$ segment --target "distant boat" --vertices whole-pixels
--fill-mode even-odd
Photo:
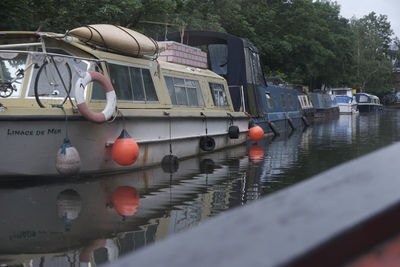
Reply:
[[[310,94],[313,106],[315,109],[315,118],[325,119],[328,118],[337,117],[339,114],[339,108],[336,102],[336,97],[326,93],[320,93],[314,92]]]
[[[354,114],[358,112],[357,109],[357,102],[355,96],[354,96],[351,88],[332,88],[330,93],[336,97],[336,101],[339,107],[340,114]]]
[[[209,54],[209,68],[214,72],[226,78],[235,111],[244,111],[248,113],[256,124],[263,128],[265,134],[278,134],[285,131],[290,131],[297,128],[303,127],[305,123],[302,115],[302,111],[298,99],[298,94],[296,90],[266,82],[260,62],[258,49],[242,38],[230,34],[210,31],[185,31],[183,38],[180,32],[171,33],[167,35],[168,41],[182,42],[191,46],[207,46]]]
[[[365,93],[356,93],[355,95],[357,103],[357,107],[360,113],[361,112],[370,112],[383,111],[383,106],[380,102],[380,99],[375,95],[373,95]]]

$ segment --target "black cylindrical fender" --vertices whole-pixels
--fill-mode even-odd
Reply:
[[[279,135],[279,132],[276,126],[273,122],[269,122],[269,124],[268,122],[269,126],[276,137],[277,136]]]
[[[214,150],[215,146],[215,142],[214,138],[208,136],[204,136],[200,138],[200,148],[204,151],[210,151]]]
[[[231,125],[228,130],[228,135],[230,139],[238,139],[239,137],[239,127],[234,125]]]

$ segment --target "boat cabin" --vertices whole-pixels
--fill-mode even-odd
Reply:
[[[330,90],[330,94],[334,95],[335,96],[344,96],[353,97],[353,89],[349,88],[331,88]]]
[[[55,60],[64,61],[66,68],[60,68],[61,74],[68,81],[67,88],[74,86],[79,77],[79,72],[94,70],[102,73],[109,78],[114,88],[117,98],[118,107],[122,109],[158,108],[169,109],[173,107],[180,108],[189,108],[193,110],[215,109],[233,111],[231,100],[226,82],[222,77],[206,69],[202,69],[160,61],[150,60],[146,58],[134,57],[107,52],[88,46],[77,40],[65,39],[69,41],[47,38],[41,43],[34,32],[26,33],[11,32],[2,34],[0,38],[0,45],[10,45],[10,48],[16,48],[9,44],[17,42],[22,47],[17,54],[15,49],[11,52],[8,47],[1,49],[0,56],[1,62],[0,81],[3,86],[17,76],[18,71],[23,71],[23,75],[16,81],[12,83],[12,91],[9,96],[0,99],[1,103],[5,106],[13,106],[27,102],[31,108],[39,108],[39,105],[35,105],[35,87],[54,86],[48,90],[52,92],[45,96],[47,102],[52,100],[56,103],[68,95],[61,84],[46,85],[46,79],[35,79],[41,70],[40,76],[53,75],[55,73],[46,73],[40,68],[44,60],[43,44],[46,52],[55,55]],[[103,89],[99,83],[94,83],[88,86],[85,97],[91,107],[95,109],[103,106],[106,99]],[[70,90],[69,94],[73,100],[75,96],[75,90]],[[23,43],[28,44],[22,48]]]

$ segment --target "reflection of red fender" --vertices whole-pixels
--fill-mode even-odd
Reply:
[[[116,189],[112,195],[112,203],[118,214],[125,216],[131,216],[135,213],[140,201],[140,197],[138,192],[134,187],[126,186],[121,186]]]
[[[102,74],[97,72],[90,71],[85,74],[83,78],[78,79],[75,85],[75,100],[77,104],[78,109],[83,116],[87,119],[91,121],[100,123],[105,121],[111,118],[115,110],[116,106],[116,95],[113,87],[110,81]],[[88,83],[93,81],[99,82],[102,86],[106,95],[106,106],[102,112],[98,113],[91,111],[88,107],[86,103],[84,95],[84,91]]]
[[[263,161],[264,153],[264,151],[262,147],[258,145],[253,145],[249,150],[249,157],[252,161],[256,162],[260,162]]]

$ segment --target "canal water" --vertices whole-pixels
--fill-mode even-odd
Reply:
[[[316,123],[308,128],[275,138],[267,138],[258,143],[250,142],[245,145],[180,161],[178,172],[170,173],[160,167],[134,172],[97,177],[84,177],[60,180],[52,179],[30,181],[2,182],[0,189],[1,214],[0,221],[0,266],[89,266],[97,266],[110,261],[174,234],[196,226],[200,223],[229,209],[254,201],[340,164],[378,149],[400,140],[400,111],[395,111],[365,115],[342,115],[338,118],[330,121]]]

